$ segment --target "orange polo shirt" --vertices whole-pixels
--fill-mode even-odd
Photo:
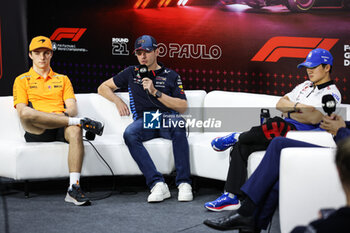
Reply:
[[[74,91],[71,83],[68,77],[54,72],[50,69],[48,76],[46,79],[42,77],[38,74],[32,68],[27,72],[16,77],[13,88],[14,108],[19,103],[23,103],[27,105],[31,102],[33,108],[39,111],[51,113],[53,112],[60,113],[65,111],[64,105],[64,101],[71,98],[75,99]]]

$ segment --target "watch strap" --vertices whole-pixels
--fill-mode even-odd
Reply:
[[[156,99],[157,98],[160,98],[162,95],[162,91],[161,93],[158,89],[155,94]]]

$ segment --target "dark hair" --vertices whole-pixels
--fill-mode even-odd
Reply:
[[[330,65],[330,69],[329,72],[331,75],[332,69],[332,65]],[[328,64],[321,64],[324,69]]]
[[[345,139],[338,143],[338,147],[335,158],[335,162],[337,167],[339,171],[340,179],[343,184],[350,187],[350,138],[346,139]]]

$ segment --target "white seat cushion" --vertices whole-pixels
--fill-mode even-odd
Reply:
[[[338,208],[346,203],[345,195],[342,189],[338,176],[334,161],[335,149],[329,148],[287,148],[282,150],[281,154],[280,169],[280,185],[279,202],[280,224],[282,233],[290,232],[295,226],[308,224],[309,222],[318,218],[318,211],[322,208]]]

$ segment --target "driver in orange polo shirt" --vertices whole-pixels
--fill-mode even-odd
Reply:
[[[70,183],[65,200],[76,205],[85,205],[90,204],[89,198],[84,193],[81,189],[79,184],[84,152],[82,137],[82,128],[95,134],[102,135],[103,131],[103,124],[88,118],[80,118],[76,117],[78,111],[75,97],[72,85],[68,77],[54,72],[50,66],[50,62],[53,55],[52,44],[49,38],[42,36],[34,37],[29,46],[29,56],[33,62],[33,65],[28,72],[22,74],[17,77],[14,83],[13,90],[14,106],[17,110],[22,126],[26,132],[24,136],[27,142],[45,142],[60,141],[69,143],[68,164],[70,175]]]

